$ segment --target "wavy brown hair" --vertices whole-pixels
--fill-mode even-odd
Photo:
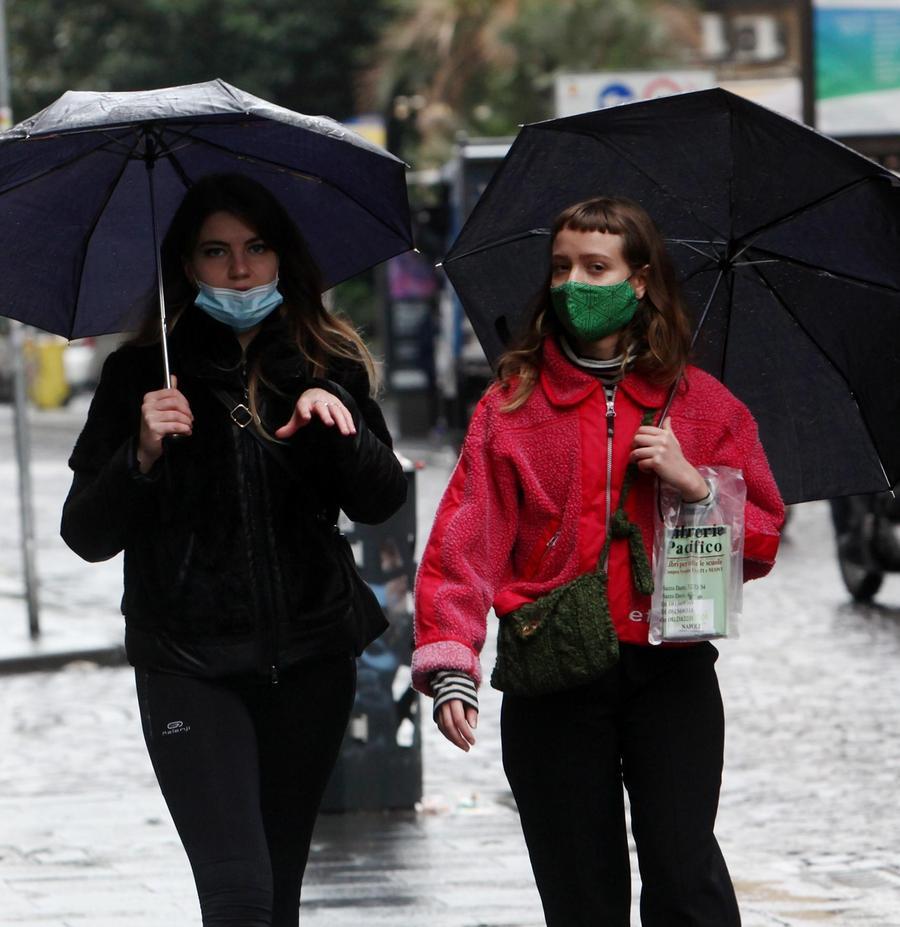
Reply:
[[[658,384],[667,385],[674,383],[686,365],[690,349],[690,326],[672,265],[661,234],[653,221],[643,208],[629,199],[614,197],[596,197],[568,207],[554,219],[550,241],[551,252],[557,235],[563,229],[588,232],[604,232],[621,236],[623,256],[633,273],[645,266],[646,291],[631,322],[621,330],[618,348],[624,358],[632,358],[634,369]],[[500,387],[513,392],[503,409],[510,412],[524,404],[537,383],[545,337],[563,332],[549,300],[550,273],[537,298],[528,326],[519,340],[501,356],[498,365],[498,379]]]
[[[161,245],[162,274],[168,309],[168,327],[171,332],[185,312],[191,311],[198,287],[185,274],[185,262],[191,259],[204,222],[213,213],[222,211],[235,215],[256,231],[262,239],[279,257],[279,290],[285,299],[277,310],[286,322],[299,352],[308,361],[313,377],[323,377],[334,359],[351,360],[362,364],[366,369],[373,393],[378,383],[374,362],[361,337],[349,322],[325,308],[322,300],[323,284],[321,274],[299,229],[272,193],[256,181],[239,174],[224,174],[204,177],[189,189],[175,214]],[[160,338],[158,309],[150,307],[132,343],[145,344],[158,342]],[[257,364],[249,373],[250,409],[256,417],[256,397],[261,376]],[[147,301],[156,306],[155,293]]]

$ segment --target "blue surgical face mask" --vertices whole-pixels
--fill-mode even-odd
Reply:
[[[278,290],[278,276],[271,282],[245,291],[211,286],[196,280],[199,290],[194,303],[210,316],[220,322],[231,327],[236,332],[244,332],[259,324],[276,308],[283,302],[283,296]]]

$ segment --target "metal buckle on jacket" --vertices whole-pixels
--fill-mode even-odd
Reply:
[[[253,416],[249,408],[241,402],[231,410],[230,415],[232,420],[239,428],[243,429],[250,425],[253,420]]]

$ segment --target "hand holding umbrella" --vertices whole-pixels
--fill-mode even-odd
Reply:
[[[172,388],[149,392],[145,395],[141,410],[141,423],[137,456],[140,472],[146,474],[163,453],[163,443],[165,438],[172,435],[192,435],[194,415],[186,398],[177,388],[177,377],[172,375]]]
[[[633,442],[634,446],[629,459],[637,464],[640,471],[653,473],[662,481],[670,485],[679,491],[686,502],[696,502],[704,499],[709,493],[708,485],[697,469],[686,460],[681,450],[680,444],[672,428],[671,421],[667,416],[663,423],[663,427],[641,426],[636,433]]]

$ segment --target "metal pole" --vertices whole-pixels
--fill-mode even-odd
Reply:
[[[5,11],[5,0],[0,0],[0,131],[10,127],[12,123],[12,116],[10,103],[9,82],[9,74],[7,56],[7,45]]]
[[[814,0],[800,0],[799,9],[800,16],[801,50],[800,66],[801,74],[803,122],[810,127],[815,128],[816,122],[816,88],[815,27],[815,13]]]
[[[30,638],[37,639],[40,635],[38,593],[38,581],[35,564],[35,531],[33,509],[33,495],[30,464],[30,439],[27,409],[26,380],[24,358],[24,326],[19,321],[10,321],[10,335],[14,369],[14,412],[16,453],[18,466],[22,557],[25,585],[25,591]]]
[[[38,596],[38,583],[35,565],[35,540],[30,463],[30,441],[28,423],[26,385],[24,357],[24,328],[19,321],[11,321],[10,336],[13,360],[15,440],[19,479],[20,520],[22,544],[22,554],[29,629],[30,638],[35,639],[40,636]],[[5,10],[5,0],[0,0],[0,130],[7,128],[13,123],[10,101]]]
[[[156,269],[162,352],[164,368],[165,388],[170,389],[172,384],[167,341],[168,335],[167,317],[161,261],[159,235],[156,212],[154,173],[157,158],[156,141],[149,133],[145,130],[145,146],[146,150],[145,159],[149,188],[150,203],[155,265]]]

